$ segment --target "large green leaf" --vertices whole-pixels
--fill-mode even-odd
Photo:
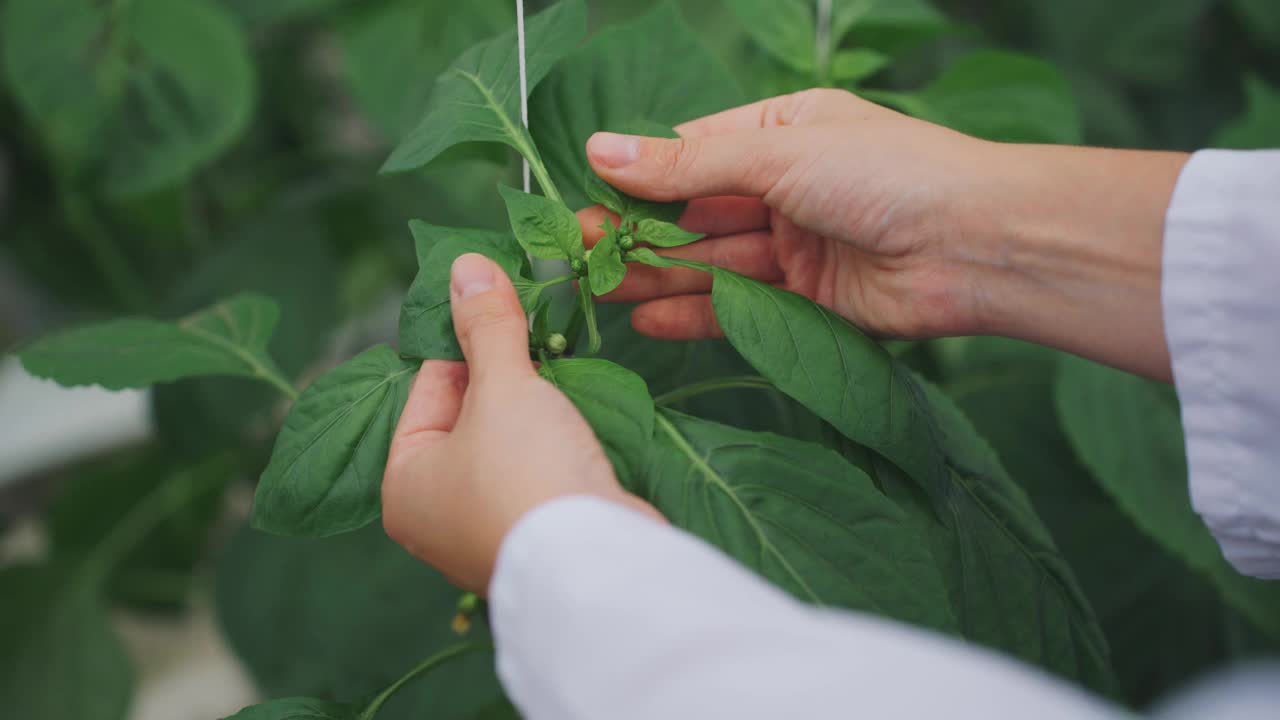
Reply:
[[[463,355],[455,337],[450,299],[450,275],[453,262],[463,254],[480,253],[493,260],[504,269],[513,280],[528,279],[531,275],[528,259],[523,250],[509,232],[437,227],[420,221],[412,221],[409,226],[415,239],[420,270],[406,296],[400,315],[399,336],[400,349],[406,356],[427,359],[462,360]]]
[[[521,105],[517,42],[513,29],[473,47],[457,59],[437,80],[421,122],[396,148],[383,166],[383,172],[406,171],[424,166],[450,147],[466,142],[495,142],[510,145],[527,158],[535,158],[538,154],[527,131],[521,123]],[[526,48],[527,88],[531,93],[557,62],[573,50],[586,33],[586,12],[583,0],[562,0],[549,9],[529,18],[526,24]]]
[[[1238,119],[1218,132],[1214,139],[1213,146],[1222,148],[1246,150],[1280,148],[1280,92],[1261,78],[1253,75],[1247,77],[1245,85],[1247,101],[1247,111]]]
[[[949,632],[959,630],[943,581],[925,538],[892,501],[879,492],[869,477],[832,451],[813,444],[764,433],[754,433],[665,410],[658,414],[648,465],[635,489],[675,524],[703,537],[800,599],[813,603],[862,610]]]
[[[46,720],[118,720],[126,714],[134,682],[133,667],[111,626],[100,596],[98,577],[84,574],[78,566],[22,567],[0,570],[0,700],[6,717]]]
[[[215,375],[250,377],[280,385],[280,373],[266,351],[280,313],[275,303],[266,297],[244,294],[173,323],[140,318],[127,318],[65,331],[36,341],[20,352],[24,367],[33,374],[69,386],[97,384],[109,389],[135,388],[192,377]]]
[[[1112,685],[1105,638],[1073,575],[1021,489],[1011,481],[994,454],[952,402],[910,373],[874,342],[835,315],[805,298],[717,269],[712,296],[716,314],[729,341],[764,376],[850,438],[897,464],[923,490],[926,513],[932,516],[931,545],[943,568],[953,605],[965,636],[1103,689]],[[913,488],[886,489],[892,497],[912,497]]]
[[[560,359],[541,364],[539,373],[558,387],[577,407],[591,425],[614,464],[628,476],[642,470],[643,461],[638,462],[653,435],[654,407],[645,381],[633,372],[608,361],[593,359]]]
[[[967,339],[961,360],[951,366],[953,381],[946,389],[996,449],[1009,472],[1027,492],[1096,611],[1107,636],[1122,698],[1138,708],[1158,699],[1232,657],[1228,616],[1215,588],[1145,535],[1098,485],[1074,455],[1060,427],[1052,401],[1059,354],[1044,348],[997,339]]]
[[[731,76],[705,46],[704,41],[687,26],[674,2],[665,2],[632,21],[607,28],[557,66],[530,99],[530,127],[549,172],[570,208],[579,208],[590,204],[582,187],[587,167],[585,144],[590,135],[598,131],[628,131],[641,119],[669,127],[741,103],[742,97]]]
[[[26,113],[39,128],[56,155],[70,167],[95,171],[110,192],[121,195],[145,192],[179,182],[226,150],[248,126],[255,98],[255,80],[246,40],[234,19],[219,5],[208,0],[145,0],[107,5],[86,0],[16,0],[7,3],[1,23],[8,80]]]
[[[1044,61],[1011,52],[986,50],[970,54],[949,65],[939,78],[919,93],[906,95],[868,92],[868,97],[887,101],[914,115],[982,138],[1010,142],[1033,142],[1076,145],[1083,139],[1081,121],[1070,85],[1058,70]]]
[[[1217,585],[1227,603],[1276,640],[1280,640],[1280,581],[1265,581],[1241,576],[1226,562],[1216,541],[1190,503],[1184,440],[1177,401],[1172,389],[1079,359],[1065,359],[1055,391],[1055,399],[1064,430],[1079,457],[1101,485],[1142,530]]]
[[[255,497],[253,519],[256,528],[284,535],[325,536],[359,529],[381,516],[380,489],[390,443],[419,363],[404,361],[394,350],[384,345],[369,350],[323,376],[305,390],[289,414],[277,438],[271,461],[262,475]]]
[[[460,592],[388,539],[377,525],[353,533],[326,539],[279,538],[244,527],[235,535],[218,563],[216,593],[218,616],[230,644],[267,697],[307,696],[325,700],[348,701],[366,697],[385,688],[419,662],[459,640],[451,627]],[[377,714],[378,720],[466,720],[501,697],[490,652],[463,656],[410,683]],[[488,636],[481,622],[474,625],[468,639],[483,640]]]

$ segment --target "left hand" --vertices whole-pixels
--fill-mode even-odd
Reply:
[[[459,257],[452,270],[451,301],[456,333],[467,362],[426,361],[415,381],[395,433],[382,486],[384,526],[389,536],[423,561],[436,567],[463,589],[486,592],[502,542],[521,517],[535,507],[556,498],[574,495],[596,496],[659,517],[650,505],[623,491],[598,440],[580,413],[562,393],[538,375],[529,357],[527,321],[510,280],[496,264],[479,254]]]

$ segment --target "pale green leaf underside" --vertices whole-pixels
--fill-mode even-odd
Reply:
[[[933,550],[945,570],[954,608],[965,636],[1027,659],[1096,687],[1110,686],[1106,641],[1072,574],[1021,489],[1010,480],[992,451],[950,401],[911,375],[882,348],[844,321],[805,298],[717,269],[713,291],[715,311],[727,338],[758,372],[852,440],[874,450],[900,467],[924,492],[931,506]],[[885,488],[895,499],[913,494]]]
[[[270,381],[280,375],[266,350],[280,313],[275,302],[265,297],[245,293],[175,323],[139,318],[127,318],[70,330],[38,340],[20,353],[25,368],[34,375],[68,386],[99,385],[109,389],[137,388],[197,376],[222,375],[250,377]]]
[[[1185,442],[1176,400],[1172,389],[1079,359],[1066,359],[1062,363],[1054,395],[1063,428],[1078,456],[1101,485],[1143,531],[1196,570],[1208,576],[1223,594],[1224,599],[1263,631],[1280,641],[1280,581],[1265,581],[1242,576],[1228,564],[1207,527],[1191,505],[1185,455]]]
[[[509,145],[528,158],[537,158],[537,151],[521,122],[521,103],[517,43],[514,28],[467,50],[438,78],[427,106],[426,115],[417,126],[395,149],[382,168],[384,172],[406,171],[425,166],[447,149],[465,142],[497,142]],[[559,60],[576,48],[586,31],[585,5],[582,0],[563,0],[549,9],[529,18],[527,24],[527,83],[530,93]]]
[[[391,440],[418,364],[404,361],[386,345],[375,347],[319,378],[302,393],[278,435],[272,456],[257,488],[253,513],[254,526],[279,535],[324,536],[360,529],[381,515],[380,489]]]
[[[924,538],[893,502],[880,493],[865,474],[826,448],[765,433],[754,433],[668,411],[658,413],[655,436],[639,492],[675,524],[703,537],[796,596],[811,603],[868,611],[932,628],[955,632],[958,628],[941,575]]]

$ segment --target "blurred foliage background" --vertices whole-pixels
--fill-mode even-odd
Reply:
[[[493,186],[519,173],[512,156],[459,153],[428,171],[390,177],[375,174],[393,144],[417,122],[436,73],[471,43],[509,27],[515,15],[507,0],[0,0],[0,343],[8,349],[54,328],[127,313],[175,317],[241,291],[260,291],[280,301],[284,317],[271,349],[285,372],[303,382],[368,342],[391,339],[400,297],[417,270],[406,221],[417,216],[441,225],[503,224],[506,217]],[[309,674],[291,661],[309,650],[308,623],[338,625],[369,600],[340,592],[342,573],[366,573],[368,593],[392,595],[408,575],[439,584],[427,570],[408,566],[375,531],[329,546],[255,539],[241,528],[227,541],[223,495],[257,475],[270,448],[280,411],[269,389],[229,378],[164,385],[151,395],[158,438],[102,462],[61,468],[28,481],[51,490],[33,493],[0,487],[0,527],[18,516],[42,516],[57,557],[86,557],[137,504],[176,473],[207,474],[212,490],[161,524],[110,578],[111,604],[148,612],[174,612],[212,575],[221,607],[237,615],[232,640],[242,654],[256,654],[255,678],[268,695],[367,691],[417,659],[418,640],[440,634],[436,627],[400,634],[415,641],[353,643],[347,655]],[[1267,0],[934,0],[942,20],[884,39],[896,60],[868,81],[889,101],[895,91],[923,87],[975,48],[1015,49],[1049,61],[1065,76],[1078,102],[1083,142],[1100,145],[1183,150],[1280,146],[1280,2]],[[730,8],[715,0],[683,0],[685,16],[753,98],[798,88],[806,83],[771,66]],[[254,616],[255,599],[237,588],[274,583],[280,593],[322,593],[333,600],[283,628],[275,622],[270,647],[246,648],[274,619]],[[590,0],[593,27],[636,16],[654,3],[634,0]],[[15,602],[29,578],[1,570],[0,603]],[[388,604],[392,637],[420,609]],[[1155,679],[1131,694],[1144,700],[1163,687]],[[928,8],[927,0],[901,0],[903,13]],[[530,13],[548,3],[529,0]]]

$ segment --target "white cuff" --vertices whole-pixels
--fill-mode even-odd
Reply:
[[[1167,216],[1163,264],[1163,302],[1165,326],[1185,426],[1191,501],[1217,540],[1227,560],[1243,574],[1280,579],[1280,375],[1280,181],[1280,151],[1246,152],[1203,151],[1193,156],[1181,175]]]

